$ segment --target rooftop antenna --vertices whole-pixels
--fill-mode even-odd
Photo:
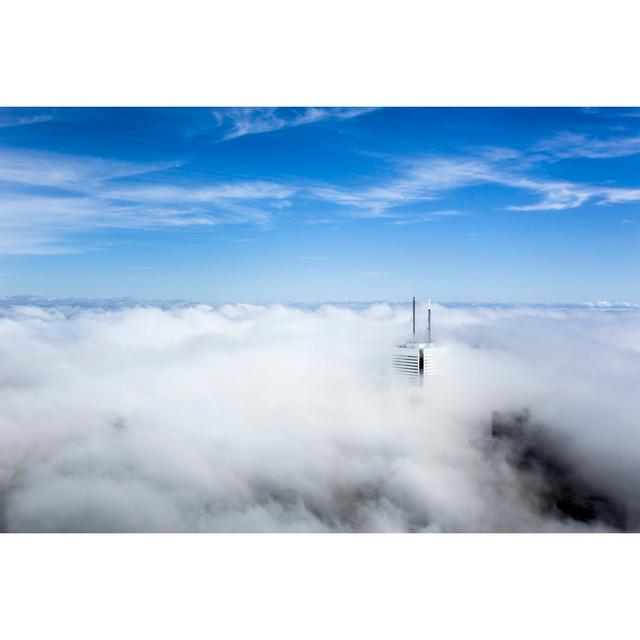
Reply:
[[[432,343],[431,336],[431,301],[429,298],[428,303],[428,316],[427,325],[428,343]]]
[[[415,297],[413,297],[413,302],[412,325],[413,342],[415,342]]]

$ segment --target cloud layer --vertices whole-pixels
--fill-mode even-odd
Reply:
[[[158,229],[189,226],[212,226],[222,224],[239,224],[270,225],[272,210],[282,206],[296,189],[262,180],[239,180],[219,181],[197,186],[182,183],[175,178],[171,181],[149,178],[153,174],[180,169],[182,161],[135,163],[92,157],[11,149],[0,149],[0,254],[50,254],[75,252],[81,249],[70,241],[74,234],[102,229]],[[122,184],[121,179],[139,177],[143,182]]]
[[[546,477],[539,468],[513,463],[513,448],[491,436],[491,411],[530,410],[533,424],[571,473],[624,511],[624,529],[640,527],[638,401],[635,384],[640,366],[640,340],[636,310],[435,308],[441,374],[422,392],[393,385],[389,378],[389,347],[409,330],[408,307],[377,304],[355,308],[328,305],[312,308],[250,305],[98,308],[22,305],[5,306],[0,323],[0,521],[6,531],[532,531],[609,530],[616,525],[597,516],[586,523],[544,503]]]
[[[205,228],[225,224],[258,226],[265,229],[303,220],[313,223],[377,218],[397,225],[444,221],[443,210],[468,216],[483,215],[484,210],[508,212],[556,212],[603,205],[603,212],[640,201],[640,187],[636,184],[633,171],[619,170],[609,163],[640,154],[640,136],[630,126],[602,127],[594,131],[557,129],[551,134],[509,146],[469,145],[467,136],[451,146],[426,139],[422,147],[381,153],[376,126],[376,109],[355,107],[247,107],[206,110],[205,126],[187,135],[169,118],[140,146],[125,136],[116,148],[109,146],[107,155],[92,143],[82,155],[74,145],[69,149],[60,114],[21,109],[0,111],[0,130],[27,132],[42,127],[62,137],[46,140],[47,148],[30,148],[38,138],[13,136],[14,146],[0,139],[0,254],[40,254],[73,253],[96,249],[96,242],[86,242],[82,235],[111,230],[164,230],[178,227]],[[284,129],[304,133],[307,128],[334,129],[332,152],[336,157],[318,173],[301,164],[293,170],[275,156],[267,171],[260,163],[261,153],[248,145]],[[287,148],[312,159],[315,152],[303,134],[295,140],[291,131]],[[495,195],[497,200],[469,199],[465,190],[476,188]],[[64,112],[69,123],[83,131],[82,118]],[[210,156],[220,159],[228,156],[231,162],[209,167]],[[575,161],[602,169],[570,170]],[[376,158],[363,169],[353,158]],[[343,124],[353,119],[354,134]],[[163,159],[158,159],[157,144],[161,144]],[[237,161],[245,153],[244,165]],[[575,127],[586,125],[579,119]]]
[[[359,108],[339,107],[335,108],[319,107],[287,108],[265,107],[247,107],[241,108],[218,109],[213,111],[213,119],[217,126],[226,130],[221,139],[227,140],[244,136],[264,133],[311,124],[328,120],[332,121],[349,119],[370,112],[373,108]]]

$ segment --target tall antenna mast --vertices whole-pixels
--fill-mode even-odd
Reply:
[[[429,298],[428,305],[428,318],[427,327],[428,339],[428,343],[431,343],[431,301]]]
[[[415,342],[415,297],[413,297],[413,305],[412,322],[412,326],[413,342]]]

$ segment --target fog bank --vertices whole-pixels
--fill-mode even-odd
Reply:
[[[434,306],[434,336],[439,345],[439,374],[420,390],[394,385],[390,377],[390,348],[410,332],[410,306],[377,304],[356,307],[328,305],[307,308],[245,305],[105,308],[27,304],[0,309],[0,527],[5,531],[582,531],[636,530],[640,529],[640,400],[637,392],[640,369],[639,310],[460,307]],[[497,410],[516,421],[526,408],[530,416],[504,437],[492,436],[492,413]],[[568,494],[601,506],[588,513],[564,506]]]

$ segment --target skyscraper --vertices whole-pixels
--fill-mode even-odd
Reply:
[[[435,374],[435,369],[433,343],[431,337],[431,304],[429,299],[427,314],[427,321],[425,341],[420,342],[416,340],[416,329],[415,298],[414,296],[412,308],[412,339],[395,347],[392,352],[392,368],[394,379],[402,383],[423,386],[425,377]]]

